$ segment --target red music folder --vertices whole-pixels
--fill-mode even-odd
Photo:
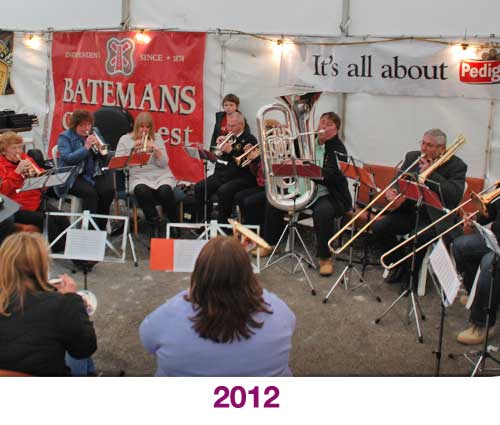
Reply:
[[[130,157],[130,159],[127,165],[131,166],[135,166],[146,165],[149,161],[152,155],[151,153],[133,153]]]
[[[355,180],[359,180],[360,183],[365,185],[371,188],[376,190],[378,189],[375,183],[374,179],[373,174],[367,171],[362,168],[350,163],[339,161],[339,166],[341,170],[345,177]]]
[[[292,177],[297,176],[318,179],[322,179],[322,172],[321,167],[313,164],[295,164],[297,165],[289,164],[272,164],[272,171],[274,176],[287,177]]]
[[[429,189],[428,187],[409,180],[399,178],[398,183],[401,193],[403,193],[406,198],[411,200],[418,201],[422,195],[422,202],[425,204],[434,208],[442,210],[443,206],[437,194]]]
[[[108,164],[108,169],[119,169],[124,168],[126,167],[129,156],[129,155],[125,155],[127,156],[118,156],[112,157]]]

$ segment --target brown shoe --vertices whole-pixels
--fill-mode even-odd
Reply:
[[[260,257],[266,257],[270,255],[273,251],[274,247],[271,246],[270,248],[258,247],[254,249],[251,251],[251,255],[257,257],[258,254],[256,253],[258,252]]]
[[[466,306],[468,301],[468,295],[461,295],[459,298],[459,303],[464,306]]]
[[[457,337],[457,341],[462,344],[469,345],[476,345],[484,343],[486,336],[486,327],[481,327],[473,325],[459,333]],[[490,327],[489,336],[493,336],[494,332],[493,331],[493,327]]]
[[[333,274],[334,269],[334,265],[333,258],[329,257],[331,258],[320,258],[319,261],[319,274],[322,276],[329,276]]]

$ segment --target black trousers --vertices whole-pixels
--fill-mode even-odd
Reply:
[[[266,195],[264,187],[257,186],[251,187],[238,192],[235,196],[235,204],[239,206],[243,223],[248,224],[261,226],[261,230],[263,228],[265,220]]]
[[[318,258],[327,258],[331,256],[331,252],[328,246],[328,241],[333,235],[335,231],[335,218],[343,215],[345,211],[330,195],[326,195],[317,199],[310,208],[313,210],[313,220],[316,239],[316,254]],[[266,210],[266,218],[264,228],[264,237],[269,244],[274,245],[278,242],[279,238],[283,231],[285,226],[283,219],[285,212],[277,209],[267,203]]]
[[[143,212],[146,219],[149,223],[154,223],[159,221],[159,216],[155,205],[161,205],[165,214],[167,215],[168,220],[175,221],[176,212],[174,196],[172,187],[168,185],[161,185],[158,189],[154,189],[144,184],[140,184],[134,187],[134,195],[140,208]]]
[[[105,174],[94,178],[95,186],[93,186],[86,180],[81,175],[77,177],[73,185],[69,191],[69,193],[82,199],[83,210],[89,210],[91,214],[99,214],[108,215],[110,206],[114,198],[114,191],[112,175],[106,172]],[[107,220],[103,219],[98,219],[96,222],[101,230],[105,230]]]
[[[197,218],[198,223],[204,221],[205,189],[206,183],[207,206],[207,220],[210,220],[212,206],[209,198],[215,193],[218,198],[218,222],[222,224],[227,224],[227,220],[231,215],[235,194],[242,190],[256,185],[254,179],[244,177],[232,179],[227,181],[219,176],[215,173],[206,179],[199,182],[194,186],[195,194]]]
[[[378,248],[385,252],[399,243],[398,236],[414,233],[416,218],[416,208],[397,209],[373,224],[372,229],[372,240]],[[410,242],[405,248],[395,252],[387,258],[386,263],[389,264],[396,261],[412,251],[412,245]],[[425,248],[415,255],[414,276],[413,274],[415,285],[418,281],[418,276],[423,259],[425,256]],[[401,281],[408,284],[410,280],[410,272],[412,257],[401,264],[402,272],[402,276]],[[416,244],[417,248],[432,239],[436,234],[433,228],[418,237]],[[426,212],[421,209],[417,231],[428,225],[430,220]]]
[[[42,231],[45,219],[45,212],[60,212],[58,209],[47,203],[44,211],[43,204],[35,211],[19,210],[14,217],[16,223],[36,225]],[[48,216],[48,232],[49,242],[51,242],[70,225],[68,218],[65,216]],[[64,251],[66,238],[64,236],[55,243],[52,250],[55,252],[60,252]]]

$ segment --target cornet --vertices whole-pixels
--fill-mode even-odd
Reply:
[[[41,176],[47,172],[48,171],[40,167],[28,156],[24,159],[29,162],[29,168],[24,171],[23,173],[23,177],[28,178],[38,177]],[[18,155],[17,158],[21,161],[22,159],[20,155]]]
[[[260,151],[258,143],[249,149],[241,155],[235,158],[235,160],[236,164],[240,167],[244,167],[254,160],[258,158],[260,155]],[[250,153],[254,153],[256,156],[253,158],[249,158]]]
[[[96,132],[96,127],[92,127],[92,128],[91,132],[88,132],[87,136],[92,135],[94,135],[95,138],[97,143],[93,145],[92,146],[91,148],[93,152],[97,155],[99,154],[103,156],[107,156],[108,154],[108,148],[106,144],[104,142],[99,136],[97,130]]]
[[[153,151],[153,147],[149,145],[149,142],[152,141],[152,140],[147,132],[144,132],[141,139],[141,146],[136,148],[135,149],[135,153],[145,154],[148,153],[152,153]]]
[[[235,135],[235,133],[231,132],[229,132],[219,145],[216,146],[215,153],[217,156],[221,156],[223,154],[222,149],[226,144],[232,145],[234,142],[233,138]]]

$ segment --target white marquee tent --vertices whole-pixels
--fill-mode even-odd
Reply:
[[[122,24],[131,29],[141,28],[162,30],[207,32],[204,72],[204,114],[205,144],[209,139],[214,122],[214,113],[219,109],[222,96],[230,91],[239,95],[242,101],[241,108],[255,133],[255,115],[260,106],[274,101],[274,95],[280,92],[279,73],[280,62],[276,43],[255,37],[262,34],[268,38],[293,37],[298,40],[305,36],[319,37],[323,40],[337,40],[341,35],[350,39],[409,36],[462,41],[487,38],[498,43],[498,20],[500,3],[486,0],[477,0],[473,3],[462,0],[423,1],[417,2],[390,0],[312,0],[304,3],[297,0],[254,1],[148,0],[89,0],[82,2],[67,0],[14,2],[1,0],[0,29],[15,31],[12,77],[15,95],[0,96],[0,109],[11,108],[19,112],[35,113],[39,118],[40,126],[35,128],[30,136],[39,144],[46,146],[49,133],[54,99],[51,91],[50,48],[51,30],[120,29]],[[460,97],[424,97],[384,95],[361,93],[327,93],[320,100],[317,111],[338,110],[344,118],[344,139],[351,153],[368,162],[389,165],[395,165],[406,151],[416,148],[424,130],[435,127],[442,128],[452,140],[460,132],[466,135],[468,143],[459,154],[469,165],[469,176],[497,180],[500,176],[500,113],[496,99],[475,99]],[[40,34],[43,42],[37,49],[28,48],[23,41],[30,31]]]

